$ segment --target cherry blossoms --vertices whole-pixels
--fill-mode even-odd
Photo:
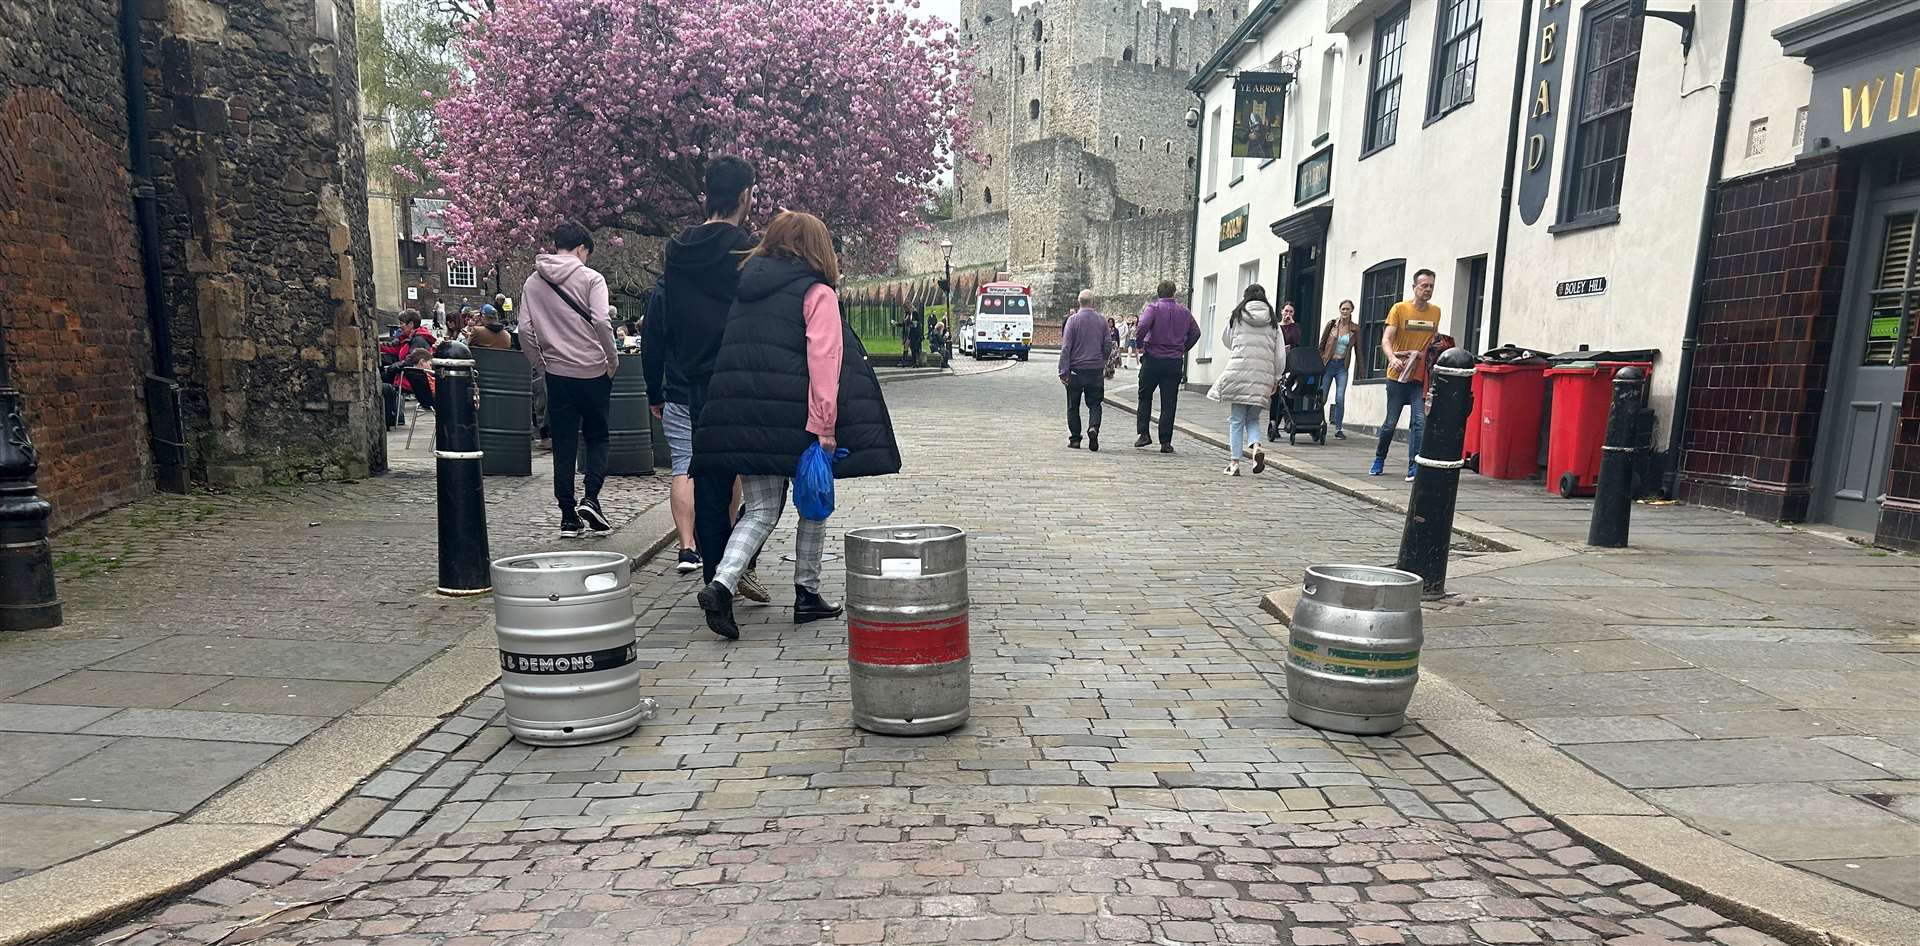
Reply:
[[[783,207],[815,213],[870,258],[888,254],[934,193],[954,154],[965,155],[970,71],[965,51],[946,26],[870,0],[500,0],[494,12],[469,27],[450,92],[435,108],[444,152],[430,167],[450,201],[444,220],[450,250],[460,259],[494,260],[539,244],[552,225],[564,219],[661,237],[699,219],[704,163],[721,153],[743,156],[759,169],[758,217]]]

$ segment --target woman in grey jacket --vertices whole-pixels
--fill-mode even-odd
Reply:
[[[1263,472],[1267,461],[1259,442],[1261,413],[1277,388],[1285,362],[1286,345],[1278,319],[1267,300],[1264,288],[1256,284],[1248,286],[1240,303],[1233,309],[1221,340],[1228,353],[1225,367],[1207,395],[1211,399],[1229,404],[1228,461],[1225,471],[1228,476],[1240,476],[1240,458],[1249,450],[1254,462],[1253,473]]]

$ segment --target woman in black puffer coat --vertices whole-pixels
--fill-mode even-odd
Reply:
[[[779,519],[787,487],[806,448],[817,442],[831,455],[837,448],[849,451],[834,467],[835,480],[898,473],[901,459],[880,387],[857,337],[841,320],[835,286],[839,278],[838,260],[825,224],[810,214],[784,211],[771,222],[760,244],[746,258],[702,411],[695,426],[692,476],[741,476],[745,510],[735,525],[713,581],[698,594],[709,628],[727,639],[738,639],[731,603],[740,577]],[[825,522],[801,519],[797,531],[794,616],[797,624],[838,616],[843,608],[819,596]]]

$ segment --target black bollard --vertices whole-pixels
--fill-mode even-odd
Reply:
[[[1466,423],[1471,412],[1474,355],[1456,346],[1442,354],[1433,369],[1431,408],[1427,415],[1396,568],[1422,576],[1424,593],[1431,598],[1443,595],[1460,472]]]
[[[19,392],[6,380],[4,343],[0,343],[0,631],[29,630],[59,626],[63,621],[62,605],[58,597],[48,533],[51,505],[36,493],[37,454],[22,416]]]
[[[1597,547],[1623,548],[1628,545],[1633,490],[1632,485],[1637,455],[1648,447],[1638,444],[1636,420],[1644,400],[1645,375],[1641,368],[1630,366],[1618,370],[1612,381],[1613,391],[1591,517],[1588,544]]]
[[[491,590],[490,563],[482,481],[482,453],[479,448],[473,385],[473,360],[468,346],[457,341],[448,341],[433,360],[436,376],[436,419],[435,442],[438,528],[439,594],[451,596],[477,595]]]

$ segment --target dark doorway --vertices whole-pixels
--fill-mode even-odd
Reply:
[[[1285,277],[1281,302],[1292,301],[1296,308],[1296,320],[1301,326],[1303,344],[1313,344],[1317,340],[1321,321],[1321,258],[1324,244],[1316,242],[1291,248],[1282,261]]]
[[[1455,323],[1455,340],[1457,345],[1477,354],[1482,350],[1479,342],[1487,278],[1487,259],[1485,255],[1459,260],[1456,271],[1463,290],[1462,302],[1458,307],[1459,317]]]

